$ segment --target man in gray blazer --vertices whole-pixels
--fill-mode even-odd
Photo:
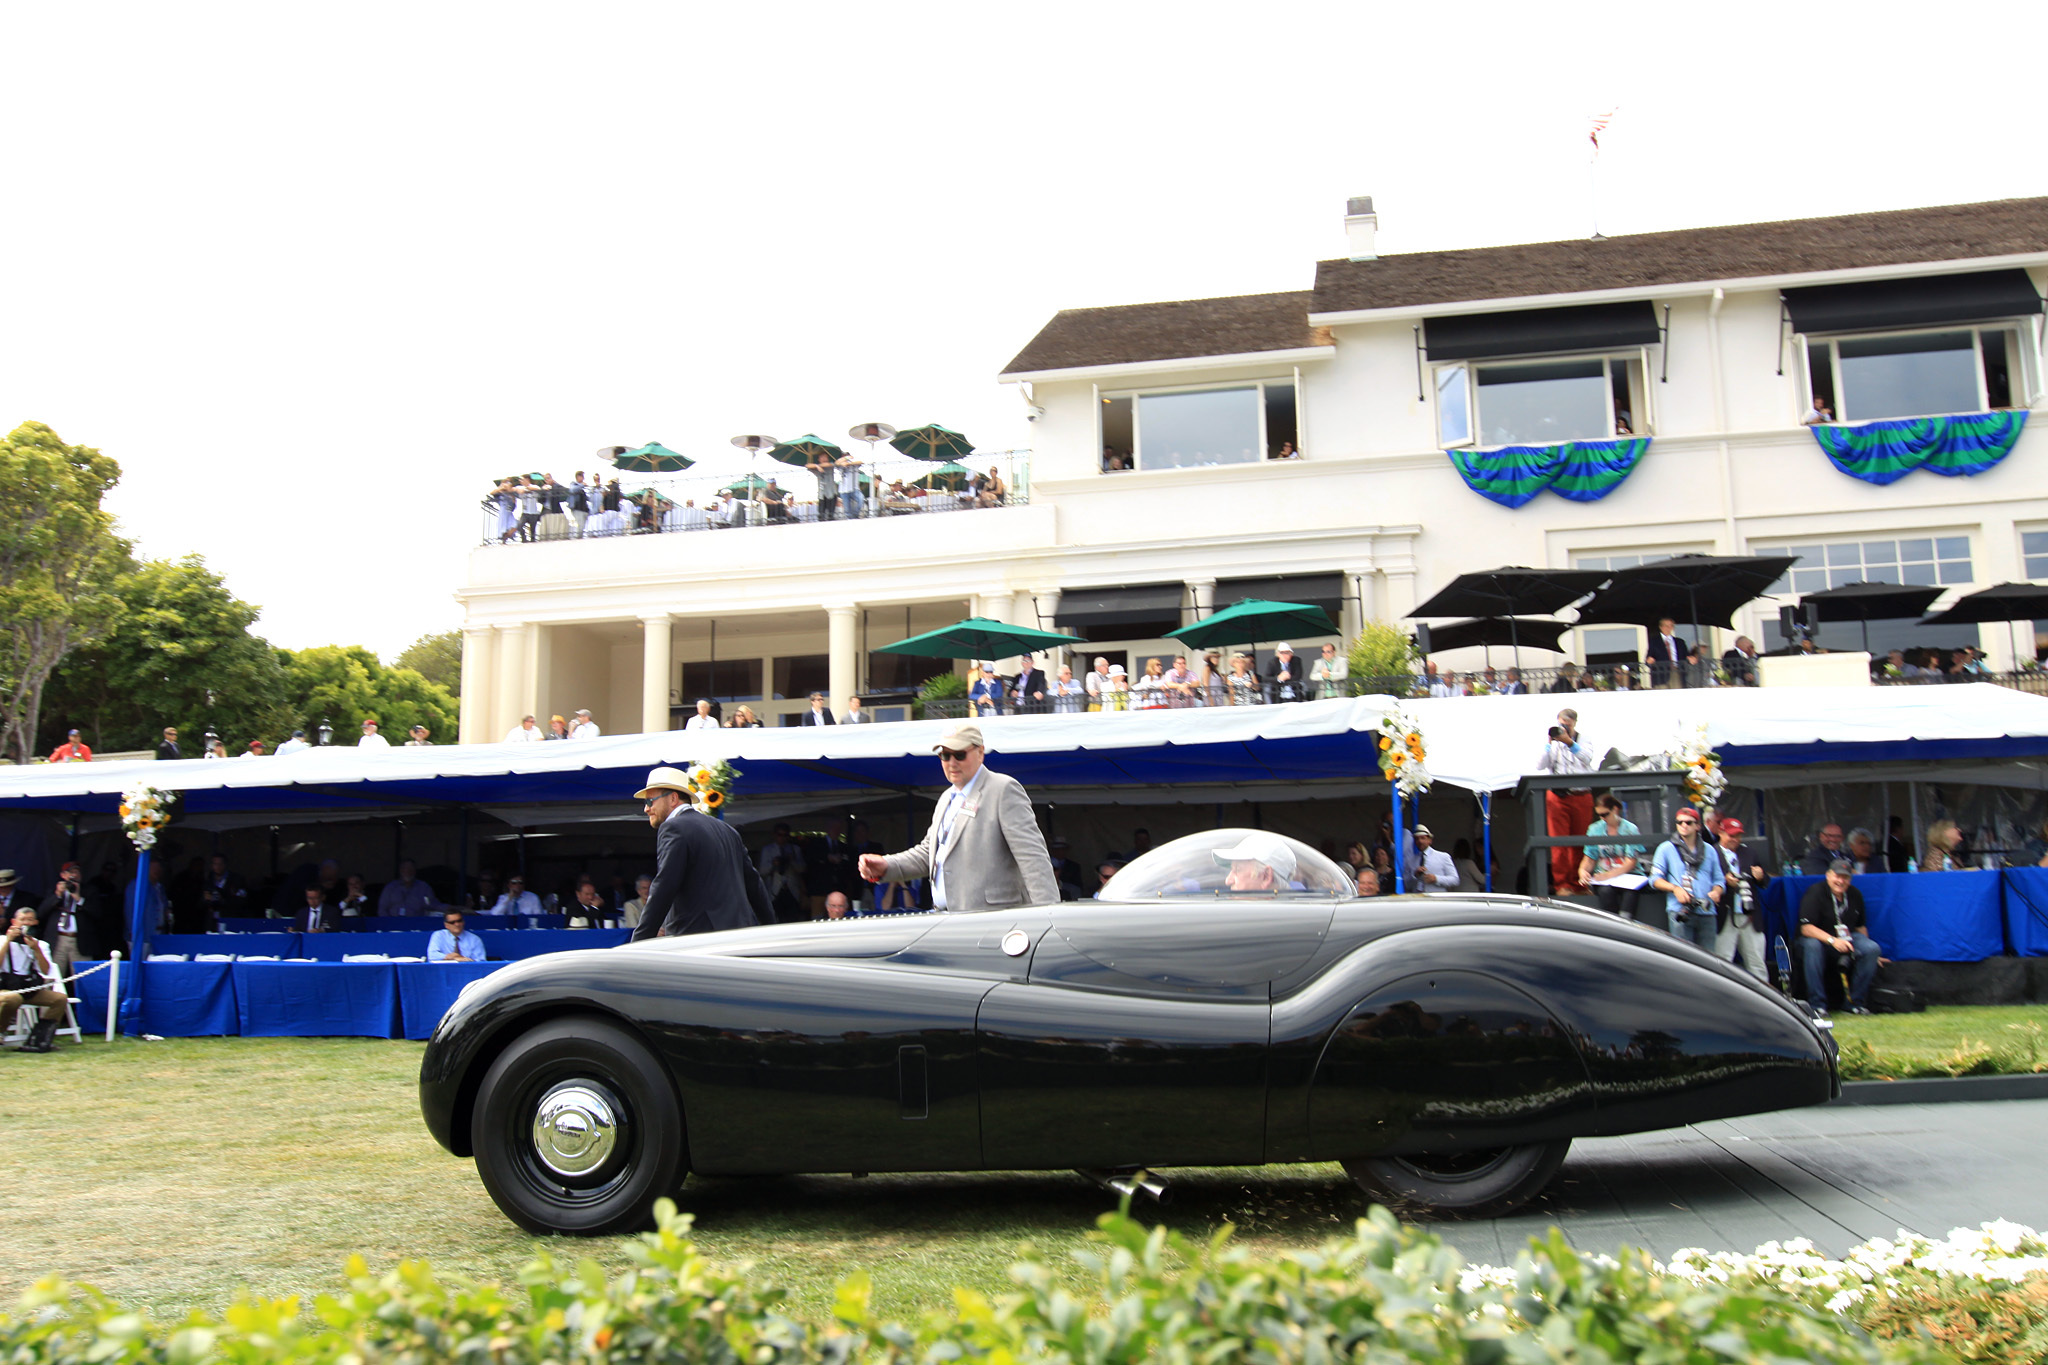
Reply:
[[[899,882],[931,877],[934,908],[964,911],[1015,905],[1056,903],[1061,900],[1053,865],[1023,786],[1015,779],[984,767],[984,740],[978,725],[962,722],[947,727],[934,747],[950,786],[940,798],[927,836],[915,847],[893,855],[866,853],[859,858],[859,873],[868,882]]]

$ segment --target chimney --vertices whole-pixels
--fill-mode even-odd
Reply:
[[[1349,259],[1355,262],[1376,260],[1378,255],[1375,242],[1377,218],[1370,195],[1350,198],[1347,202],[1347,210],[1344,222],[1349,246]]]

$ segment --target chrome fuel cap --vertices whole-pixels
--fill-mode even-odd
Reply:
[[[603,1166],[617,1145],[619,1116],[616,1099],[603,1089],[589,1082],[571,1081],[554,1086],[539,1100],[532,1126],[532,1138],[536,1155],[549,1169],[562,1176],[583,1176]]]

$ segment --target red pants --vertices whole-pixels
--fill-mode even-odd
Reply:
[[[1552,792],[1546,793],[1547,833],[1554,837],[1584,835],[1593,820],[1593,798],[1591,792]],[[1579,847],[1552,847],[1550,860],[1553,894],[1575,894],[1584,890],[1577,874],[1586,850]]]

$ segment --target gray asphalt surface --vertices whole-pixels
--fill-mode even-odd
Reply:
[[[1858,1243],[1904,1229],[1932,1236],[2002,1218],[2037,1228],[2048,1227],[2048,1100],[1821,1107],[1764,1115],[1630,1137],[1580,1140],[1546,1193],[1509,1219],[1441,1225],[1440,1230],[1471,1260],[1507,1265],[1528,1240],[1556,1222],[1577,1248],[1608,1251],[1625,1243],[1665,1257],[1684,1247],[1746,1252],[1768,1241],[1807,1237],[1822,1251],[1839,1256]]]

